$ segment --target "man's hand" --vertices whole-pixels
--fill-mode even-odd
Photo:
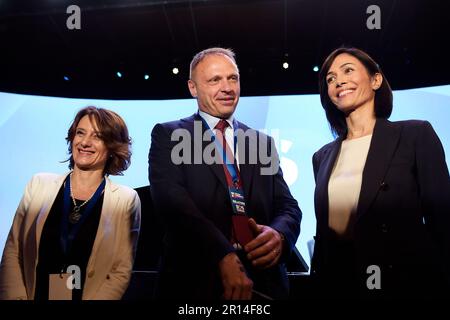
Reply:
[[[219,266],[222,283],[224,288],[224,292],[223,297],[226,300],[250,300],[252,297],[252,293],[253,283],[251,279],[247,277],[244,267],[236,254],[233,252],[228,254],[219,262]]]
[[[247,253],[247,257],[255,267],[258,267],[263,269],[271,267],[278,263],[282,253],[282,249],[283,245],[280,233],[269,226],[257,224],[253,218],[249,218],[249,224],[251,229],[256,236],[253,240],[246,245],[244,249]]]

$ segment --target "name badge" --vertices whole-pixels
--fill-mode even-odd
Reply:
[[[253,234],[248,223],[248,218],[246,214],[245,200],[242,188],[229,187],[229,193],[233,210],[232,221],[235,237],[238,243],[242,246],[244,246],[254,238]]]
[[[59,274],[49,274],[49,300],[72,300],[72,290],[70,285],[71,283],[71,278],[68,278],[73,275],[69,273],[63,273]]]
[[[245,200],[242,189],[235,188],[233,187],[229,187],[229,193],[232,207],[234,215],[245,215],[246,213],[245,204]]]

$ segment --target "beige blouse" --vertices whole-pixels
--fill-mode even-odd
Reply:
[[[344,236],[348,235],[356,212],[361,188],[363,171],[366,161],[372,135],[368,135],[359,138],[343,141],[328,184],[329,204],[329,227],[337,233],[337,235]]]

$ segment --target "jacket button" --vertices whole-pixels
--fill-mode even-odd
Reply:
[[[106,279],[109,280],[110,279],[110,275],[108,274],[107,273]]]
[[[381,226],[381,230],[383,233],[387,233],[388,231],[387,225],[383,223]]]
[[[388,184],[384,181],[380,183],[380,189],[384,191],[387,191],[389,188]]]
[[[96,271],[93,270],[89,271],[88,276],[90,278],[92,278],[94,276],[95,272]]]

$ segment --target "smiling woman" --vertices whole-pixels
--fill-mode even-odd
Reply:
[[[88,107],[79,111],[68,131],[67,141],[69,145],[70,160],[69,167],[73,170],[62,176],[46,173],[36,174],[28,184],[18,208],[6,243],[0,267],[0,299],[70,300],[93,299],[120,299],[127,288],[130,278],[140,226],[140,200],[136,192],[131,188],[115,184],[108,179],[109,174],[119,175],[129,167],[131,154],[130,148],[131,144],[126,125],[119,115],[106,109]],[[74,286],[67,286],[68,276],[72,276]]]
[[[108,155],[108,151],[103,140],[102,139],[96,123],[92,123],[88,115],[85,115],[78,124],[72,143],[72,153],[74,165],[77,169],[86,170],[99,170],[103,171],[105,168]]]
[[[328,96],[337,108],[342,112],[347,115],[353,112],[357,109],[368,109],[369,112],[373,113],[375,92],[380,86],[383,79],[382,75],[378,72],[373,74],[368,74],[363,64],[355,57],[344,53],[337,56],[331,65],[327,74],[326,80],[328,85]]]
[[[389,85],[379,66],[367,53],[355,48],[339,48],[331,53],[325,61],[319,75],[320,98],[332,131],[338,136],[336,140],[324,146],[313,155],[313,168],[316,181],[315,196],[315,207],[317,223],[315,247],[311,268],[320,292],[334,297],[371,298],[438,297],[450,291],[450,218],[450,179],[441,142],[429,122],[415,120],[392,122],[387,120],[392,111],[392,93]]]
[[[332,52],[327,58],[323,64],[319,74],[319,89],[321,102],[324,109],[332,131],[337,137],[347,133],[347,123],[345,118],[356,109],[360,109],[351,117],[363,112],[378,118],[388,119],[392,112],[393,102],[393,97],[391,88],[387,79],[377,63],[368,55],[364,52],[355,48],[339,48]]]
[[[84,164],[90,170],[102,168],[102,174],[120,175],[129,167],[131,158],[131,140],[129,136],[127,126],[121,117],[115,112],[99,108],[92,107],[88,107],[79,111],[68,131],[68,134],[66,139],[69,145],[70,163],[69,168],[72,169],[76,166],[75,157],[81,162],[79,164],[82,168]]]

